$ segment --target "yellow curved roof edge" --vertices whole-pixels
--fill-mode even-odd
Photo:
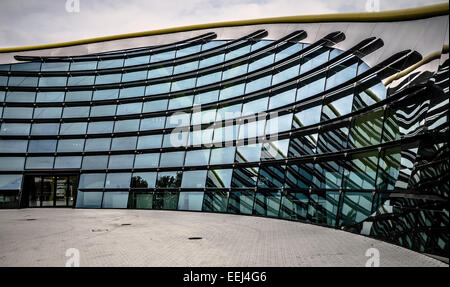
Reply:
[[[369,12],[347,13],[331,14],[309,15],[279,17],[245,20],[231,21],[202,24],[139,32],[100,37],[80,40],[57,43],[29,46],[4,48],[0,48],[0,53],[5,53],[44,49],[65,47],[100,42],[146,36],[166,34],[179,32],[214,28],[264,24],[287,23],[307,23],[330,22],[379,22],[402,21],[422,19],[437,16],[448,15],[449,11],[449,2],[422,7],[378,12]]]

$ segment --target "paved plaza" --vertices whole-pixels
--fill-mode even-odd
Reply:
[[[394,245],[342,231],[313,225],[276,219],[224,214],[145,210],[110,210],[60,209],[46,209],[0,210],[0,266],[65,266],[67,261],[73,257],[71,251],[66,255],[67,249],[74,248],[79,251],[80,266],[286,266],[357,266],[364,267],[369,258],[365,255],[368,248],[377,248],[380,255],[380,266],[449,266],[427,256]]]

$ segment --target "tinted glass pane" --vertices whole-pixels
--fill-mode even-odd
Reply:
[[[34,135],[57,135],[59,131],[59,128],[60,124],[58,123],[41,123],[37,124],[33,124],[31,130],[31,134]]]
[[[135,159],[134,168],[154,168],[158,167],[159,161],[159,157],[160,157],[159,153],[156,153],[152,154],[137,154]]]
[[[205,193],[201,192],[181,192],[179,196],[178,206],[178,210],[183,210],[200,211],[202,210],[203,194]]]
[[[85,151],[105,151],[109,150],[110,146],[110,143],[111,139],[109,138],[89,138],[86,140],[85,147]]]
[[[2,135],[28,135],[30,131],[30,124],[24,124],[26,123],[21,124],[11,123],[2,123],[0,133]]]
[[[130,187],[131,173],[108,173],[106,178],[105,187],[108,188],[128,188]]]
[[[81,161],[82,157],[80,156],[64,156],[62,157],[56,157],[55,160],[55,164],[54,168],[67,169],[73,168],[74,169],[79,169],[81,165]]]
[[[61,126],[60,134],[62,135],[77,134],[84,134],[86,133],[87,123],[83,122],[79,123],[62,123]]]
[[[95,70],[97,66],[97,61],[93,61],[91,62],[72,62],[70,66],[70,70],[72,71],[81,70]]]
[[[202,170],[200,171],[185,171],[183,177],[181,185],[182,188],[201,188],[205,187],[207,171],[206,170]]]
[[[109,161],[108,168],[111,169],[129,169],[133,168],[134,155],[124,154],[126,155],[111,155]]]
[[[79,191],[77,197],[76,207],[79,208],[100,208],[102,200],[103,192],[83,192]]]
[[[107,169],[108,157],[107,155],[101,155],[99,156],[85,156],[83,159],[82,169],[89,170],[96,170]]]
[[[106,174],[81,174],[79,182],[79,188],[103,188]]]
[[[102,208],[127,208],[128,198],[128,192],[105,192],[103,196]]]
[[[185,153],[186,152],[182,151],[180,152],[170,152],[161,154],[160,165],[160,167],[179,167],[183,166]]]
[[[84,147],[84,139],[67,139],[65,140],[59,140],[57,150],[59,152],[82,152]]]
[[[20,189],[21,187],[22,179],[22,175],[20,174],[0,174],[0,190],[9,190]]]

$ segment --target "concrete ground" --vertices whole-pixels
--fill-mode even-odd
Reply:
[[[261,266],[355,266],[364,267],[369,257],[365,256],[368,248],[375,248],[379,250],[380,266],[449,266],[441,262],[421,254],[394,245],[346,232],[312,225],[275,219],[234,215],[168,211],[136,210],[93,210],[71,209],[23,209],[19,210],[0,210],[0,266],[65,266],[67,260],[72,260],[76,258],[70,249],[66,258],[66,251],[71,248],[79,250],[80,266]],[[191,241],[189,237],[202,237]]]

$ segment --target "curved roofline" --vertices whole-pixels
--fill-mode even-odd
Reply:
[[[437,16],[448,15],[449,11],[449,2],[439,4],[414,8],[377,12],[340,13],[336,14],[303,15],[299,16],[276,17],[247,20],[229,21],[204,24],[200,24],[170,28],[148,31],[130,33],[79,40],[58,43],[28,46],[4,48],[0,48],[0,53],[5,53],[45,49],[66,47],[100,42],[147,36],[166,34],[181,32],[214,28],[240,26],[263,24],[290,23],[309,23],[332,22],[380,22],[403,21],[422,19]]]

